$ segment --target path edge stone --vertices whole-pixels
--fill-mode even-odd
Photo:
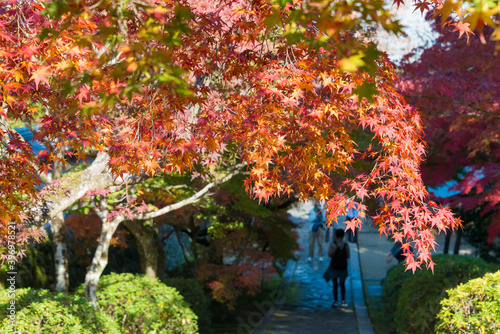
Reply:
[[[352,293],[354,302],[354,306],[359,334],[375,334],[373,329],[369,315],[366,307],[364,295],[364,291],[361,268],[360,267],[360,258],[358,250],[357,243],[351,243],[349,244],[352,255],[350,260],[351,272],[351,281]]]

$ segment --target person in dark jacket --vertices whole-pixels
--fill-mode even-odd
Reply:
[[[405,249],[404,251],[403,244],[399,241],[394,244],[386,258],[386,263],[388,263],[392,262],[392,259],[395,258],[398,262],[399,263],[403,262],[406,258],[405,253]],[[408,251],[411,253],[415,252],[414,251],[413,247],[409,244]]]
[[[331,278],[333,281],[333,292],[334,302],[332,307],[338,307],[338,290],[340,285],[341,299],[341,304],[343,307],[347,306],[345,299],[346,292],[345,285],[345,281],[348,275],[347,266],[347,261],[350,257],[350,252],[349,245],[343,240],[345,233],[342,229],[337,229],[335,232],[335,240],[330,245],[328,255],[331,259],[330,265],[323,276],[328,282]]]

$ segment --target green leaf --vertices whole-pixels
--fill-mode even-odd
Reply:
[[[369,102],[373,102],[374,100],[373,95],[377,95],[378,93],[375,83],[367,83],[365,82],[360,86],[353,90],[353,94],[357,94],[359,96],[359,100],[363,99],[361,98],[366,98]]]
[[[375,75],[378,68],[376,61],[380,59],[380,58],[383,53],[377,49],[376,45],[374,44],[370,44],[365,52],[365,56],[363,58],[364,63],[365,61],[365,66],[362,66],[362,69],[366,70],[368,73],[374,76]]]

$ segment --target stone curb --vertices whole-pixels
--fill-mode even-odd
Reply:
[[[355,311],[359,334],[374,334],[369,315],[365,304],[363,283],[358,248],[356,243],[349,243],[352,255],[350,260],[351,272],[351,285]]]

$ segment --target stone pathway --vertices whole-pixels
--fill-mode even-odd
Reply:
[[[349,307],[331,309],[333,300],[332,281],[328,285],[322,276],[329,263],[329,259],[326,255],[327,247],[325,247],[325,262],[315,261],[311,263],[306,262],[308,254],[308,225],[309,212],[312,208],[312,203],[305,203],[290,211],[291,217],[299,226],[297,230],[301,247],[300,256],[297,262],[290,261],[285,272],[285,279],[300,285],[302,292],[297,301],[291,304],[279,305],[266,315],[264,320],[253,330],[251,334],[305,334],[309,333],[320,334],[326,333],[353,334],[374,334],[366,308],[362,285],[366,287],[367,297],[380,297],[382,290],[381,282],[390,267],[394,266],[398,262],[386,263],[385,258],[392,246],[392,242],[380,236],[376,228],[367,223],[363,224],[363,229],[358,236],[358,244],[350,243],[351,251],[351,258],[349,262],[349,275],[346,281],[346,299]],[[473,253],[473,249],[463,241],[459,254],[468,255]],[[445,235],[438,235],[436,239],[438,243],[436,254],[442,253]],[[451,251],[454,244],[455,237],[453,234],[450,245]]]
[[[301,247],[299,262],[293,263],[293,268],[288,279],[294,283],[299,284],[302,292],[295,303],[285,305],[271,316],[268,322],[253,331],[254,334],[305,334],[310,333],[321,334],[325,333],[358,334],[358,329],[352,289],[352,275],[350,274],[346,281],[346,300],[349,306],[332,308],[333,299],[332,282],[327,283],[322,277],[329,264],[329,259],[326,253],[328,247],[324,247],[325,262],[319,262],[316,258],[312,263],[307,261],[309,224],[307,220],[308,206],[292,218],[301,225],[297,230]]]

